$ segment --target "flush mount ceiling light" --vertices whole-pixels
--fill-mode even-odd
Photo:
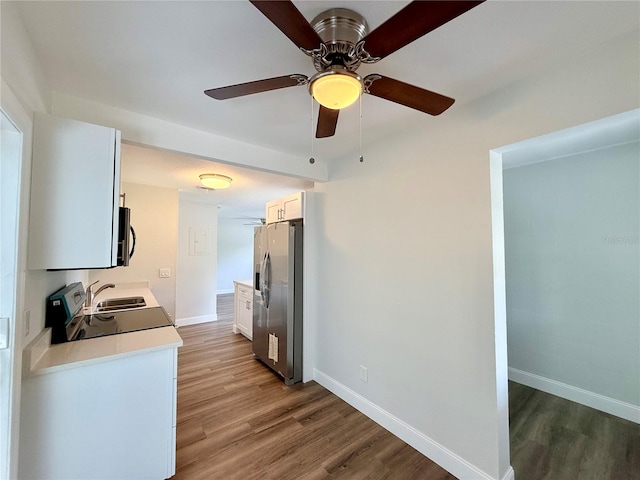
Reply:
[[[344,108],[354,103],[360,96],[363,90],[363,86],[361,77],[355,73],[349,71],[345,68],[340,66],[333,66],[328,70],[318,73],[311,78],[309,82],[309,90],[314,99],[321,105],[327,108],[337,110]]]
[[[205,188],[212,189],[224,189],[229,187],[232,181],[232,178],[221,174],[206,173],[199,176],[201,182]]]

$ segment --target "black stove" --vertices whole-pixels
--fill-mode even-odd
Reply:
[[[86,297],[85,292],[80,281],[59,289],[47,299],[46,320],[45,326],[52,329],[52,344],[131,332],[174,325],[163,307],[140,308],[103,312],[87,315],[81,313]]]
[[[156,328],[168,326],[173,326],[173,323],[162,306],[156,307],[98,313],[90,315],[80,315],[74,318],[69,326],[73,328],[74,334],[69,340],[79,340]]]

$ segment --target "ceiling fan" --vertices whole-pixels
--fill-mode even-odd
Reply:
[[[371,74],[362,78],[355,72],[362,63],[374,63],[478,5],[485,0],[459,1],[413,1],[369,34],[366,19],[354,11],[342,8],[332,8],[320,14],[309,23],[290,0],[250,0],[252,4],[289,38],[302,52],[311,57],[317,73],[311,77],[301,74],[288,75],[206,90],[205,94],[217,100],[223,100],[287,87],[307,85],[312,96],[320,104],[316,132],[316,139],[334,136],[340,109],[354,103],[363,92],[433,115],[438,115],[450,107],[454,102],[452,98],[378,74]]]
[[[242,216],[234,217],[230,217],[230,219],[235,220],[242,220],[246,222],[241,225],[245,226],[261,226],[266,224],[266,218],[262,217],[256,217],[245,215],[240,215]]]

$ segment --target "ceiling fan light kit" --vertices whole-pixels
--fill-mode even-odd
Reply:
[[[216,190],[228,188],[232,182],[232,178],[225,175],[209,173],[201,174],[200,173],[199,177],[202,184],[205,188],[210,189]]]
[[[355,73],[349,71],[345,68],[340,66],[334,66],[327,70],[318,73],[311,78],[309,82],[309,90],[314,99],[321,105],[327,108],[337,110],[344,108],[354,103],[360,96],[363,90],[363,85],[361,77]]]
[[[478,5],[485,0],[454,1],[450,0],[413,1],[371,32],[363,16],[351,10],[342,8],[333,8],[317,15],[310,24],[290,0],[249,0],[253,5],[303,52],[311,58],[317,73],[310,78],[300,73],[206,90],[205,94],[217,100],[221,100],[293,86],[308,85],[310,94],[320,105],[315,138],[325,138],[335,135],[339,110],[352,104],[365,93],[435,116],[447,110],[454,102],[452,98],[378,74],[370,74],[363,79],[355,73],[362,63],[375,63],[417,39],[443,25]]]

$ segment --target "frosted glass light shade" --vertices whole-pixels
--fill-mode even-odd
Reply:
[[[330,109],[340,109],[348,106],[352,104],[360,97],[363,88],[361,80],[359,76],[351,72],[334,69],[324,72],[319,73],[311,79],[309,89],[314,99],[323,106]]]
[[[200,180],[203,185],[207,188],[216,189],[224,189],[229,187],[232,180],[230,177],[224,175],[207,173],[199,175]]]

